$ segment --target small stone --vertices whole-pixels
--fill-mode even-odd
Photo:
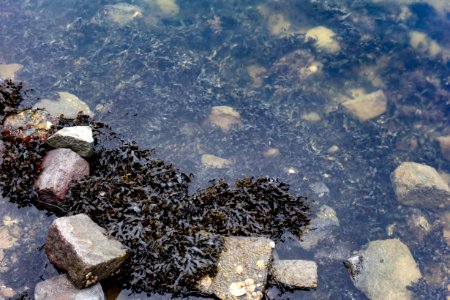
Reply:
[[[314,45],[318,48],[330,53],[335,53],[340,51],[340,45],[335,39],[336,34],[330,29],[323,26],[318,26],[308,30],[305,36],[305,41],[312,40],[314,41]]]
[[[214,155],[208,154],[203,154],[201,157],[201,161],[203,166],[213,168],[223,168],[227,167],[231,165],[231,161],[227,159],[222,158]]]
[[[80,300],[84,299],[89,300],[102,300],[106,299],[102,289],[101,285],[98,283],[90,287],[83,289],[79,289],[73,285],[73,283],[68,279],[66,273],[46,280],[37,284],[35,290],[34,299],[37,300]]]
[[[140,7],[126,3],[119,3],[111,5],[106,5],[102,13],[107,21],[108,21],[119,26],[125,26],[136,18],[142,16],[142,10]]]
[[[278,148],[270,148],[266,150],[263,155],[264,155],[264,157],[268,158],[272,157],[276,157],[280,155],[280,152]]]
[[[441,152],[443,157],[448,160],[450,161],[450,135],[448,136],[442,136],[437,138],[437,139],[439,143]]]
[[[2,135],[10,136],[22,139],[32,138],[45,139],[47,135],[49,130],[55,122],[55,119],[50,116],[46,111],[40,110],[36,110],[28,109],[20,112],[16,114],[10,115],[6,117],[3,123]]]
[[[413,162],[405,162],[398,166],[391,175],[391,180],[398,201],[404,205],[422,207],[437,210],[437,211],[449,206],[450,200],[450,188],[439,174],[434,168],[427,165]]]
[[[336,145],[334,145],[330,147],[327,151],[327,152],[333,154],[331,153],[335,153],[339,151],[340,150],[338,146]]]
[[[7,249],[13,247],[17,241],[17,240],[18,239],[11,235],[8,229],[9,228],[5,226],[1,226],[0,229],[0,249]]]
[[[316,112],[312,112],[304,114],[303,114],[301,118],[306,121],[313,122],[317,122],[321,120],[321,119],[320,115]]]
[[[272,265],[271,274],[275,281],[292,287],[299,288],[304,288],[308,289],[317,287],[318,279],[317,269],[317,265],[314,261],[300,260],[275,260]]]
[[[378,91],[360,96],[351,100],[345,101],[342,105],[348,112],[357,118],[362,122],[375,118],[385,113],[387,108],[387,98],[382,90],[378,90]]]
[[[299,172],[300,171],[296,168],[294,167],[284,167],[283,170],[288,174],[294,175],[292,174],[298,174]]]
[[[79,112],[81,112],[93,118],[94,114],[86,103],[73,94],[66,92],[58,92],[59,99],[56,101],[47,99],[43,99],[37,102],[32,108],[40,108],[44,109],[49,112],[52,116],[58,117],[62,115],[67,118],[76,118]]]
[[[86,214],[79,214],[74,216],[57,218],[52,224],[49,229],[48,236],[45,246],[45,251],[50,262],[58,268],[65,270],[68,274],[68,276],[77,288],[83,288],[94,284],[108,277],[117,271],[128,255],[123,245],[118,241],[111,237],[106,235],[105,230],[92,221]]]
[[[19,72],[23,67],[23,65],[13,63],[15,64],[0,64],[0,79],[4,79],[2,80],[9,79],[14,80],[17,72]]]
[[[51,146],[55,148],[68,148],[72,150],[82,156],[87,157],[91,156],[93,153],[93,148],[94,142],[93,135],[91,127],[87,126],[75,126],[71,127],[67,127],[63,128],[48,138],[47,143]]]
[[[89,163],[76,153],[69,149],[63,148],[59,148],[48,152],[45,157],[42,164],[42,170],[35,183],[35,187],[42,201],[54,204],[63,201],[68,190],[70,183],[75,182],[89,175]]]
[[[229,106],[213,106],[207,121],[212,124],[221,128],[223,132],[227,132],[234,126],[238,126],[242,125],[240,118],[240,113],[233,108]]]

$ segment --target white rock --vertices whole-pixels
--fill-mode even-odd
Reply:
[[[23,67],[23,65],[19,64],[0,64],[0,79],[10,79],[14,80],[16,73],[20,71]]]
[[[67,118],[75,118],[80,111],[87,115],[93,117],[94,114],[86,103],[73,94],[66,92],[58,92],[59,99],[56,101],[47,99],[43,99],[37,102],[32,108],[40,108],[44,109],[52,115],[58,117],[62,114]]]
[[[92,130],[90,126],[74,126],[72,127],[67,127],[63,128],[48,138],[47,143],[51,146],[55,148],[68,148],[72,150],[82,156],[87,157],[91,156],[93,154],[93,150],[94,140]]]
[[[348,112],[357,118],[362,122],[375,118],[385,113],[387,108],[387,98],[382,90],[378,90],[378,91],[368,94],[363,95],[351,100],[345,101],[342,105]]]
[[[274,260],[271,270],[271,275],[275,281],[292,287],[299,288],[316,288],[318,283],[317,265],[314,261],[300,260]]]
[[[223,168],[227,167],[231,165],[231,161],[227,159],[222,158],[214,155],[208,154],[203,154],[201,157],[201,161],[203,166],[211,168]]]
[[[336,34],[330,29],[326,27],[322,26],[318,26],[308,30],[305,36],[305,41],[311,40],[315,41],[315,46],[318,48],[330,53],[335,53],[340,51],[340,45],[335,39]]]

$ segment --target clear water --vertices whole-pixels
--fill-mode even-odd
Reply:
[[[413,1],[326,1],[288,0],[168,1],[144,0],[126,2],[134,6],[115,5],[117,1],[24,1],[0,0],[0,63],[20,63],[24,68],[17,76],[37,97],[54,99],[57,91],[66,91],[76,95],[96,111],[96,118],[111,125],[114,130],[146,147],[155,149],[157,156],[173,163],[184,172],[194,174],[196,188],[215,178],[225,178],[229,181],[245,176],[273,176],[290,183],[295,193],[309,195],[315,208],[325,204],[335,209],[341,225],[332,230],[329,237],[310,251],[303,250],[295,241],[289,241],[277,248],[280,257],[314,259],[319,263],[319,287],[312,291],[290,291],[282,294],[274,288],[269,289],[268,296],[278,299],[367,299],[353,285],[342,261],[371,240],[399,238],[408,245],[426,281],[414,287],[415,297],[423,299],[445,299],[449,252],[442,233],[443,212],[421,211],[431,225],[430,233],[422,236],[408,226],[412,209],[397,203],[389,178],[391,172],[403,161],[413,161],[431,165],[441,172],[450,173],[450,162],[444,158],[434,137],[450,134],[450,94],[450,6],[445,0]],[[12,248],[3,250],[11,269],[0,273],[0,283],[19,291],[34,287],[35,283],[55,275],[56,271],[48,264],[42,250],[48,225],[53,217],[33,208],[19,209],[2,198],[0,214],[18,221],[14,225],[27,236]],[[372,120],[361,122],[345,113],[340,103],[356,94],[359,89],[367,93],[382,89],[388,98],[387,112]],[[237,123],[228,130],[210,124],[208,120],[213,106],[230,106],[240,114]],[[304,41],[308,30],[318,26],[327,27],[336,34],[326,49]],[[210,154],[230,160],[226,168],[208,168],[201,161],[202,154]],[[118,299],[143,299],[147,297],[122,292]],[[277,148],[280,154],[271,156],[266,153],[271,148]],[[255,66],[261,71],[253,78]]]

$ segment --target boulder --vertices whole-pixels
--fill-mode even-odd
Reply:
[[[77,114],[81,112],[93,118],[94,114],[86,103],[73,94],[66,92],[58,92],[59,99],[56,101],[47,99],[43,99],[37,102],[32,108],[39,108],[44,109],[49,112],[52,116],[58,117],[62,115],[67,118],[76,118]]]
[[[221,299],[253,299],[257,300],[262,299],[271,262],[273,250],[276,244],[269,239],[258,237],[224,237],[225,241],[224,250],[221,254],[218,263],[218,272],[214,278],[207,276],[201,279],[198,286],[199,290],[203,293],[208,294],[213,294]]]
[[[87,126],[74,126],[72,127],[66,127],[58,131],[50,137],[48,138],[47,143],[51,146],[55,148],[68,148],[72,150],[80,155],[84,157],[90,157],[93,153],[93,148],[94,142],[93,135],[91,127]]]
[[[83,289],[79,289],[74,286],[72,282],[68,279],[66,273],[46,280],[37,284],[35,288],[35,292],[34,297],[35,300],[79,300],[83,299],[94,300],[104,300],[106,299],[102,289],[101,285],[98,283],[90,287]]]
[[[375,118],[385,113],[387,108],[387,98],[382,90],[377,91],[369,94],[364,94],[354,99],[343,102],[342,105],[345,109],[345,110],[358,119],[362,122]]]
[[[411,253],[407,246],[397,239],[390,239],[386,240],[379,240],[370,242],[366,248],[347,260],[344,264],[348,267],[354,284],[359,289],[365,293],[370,300],[383,300],[387,299],[396,300],[404,300],[411,299],[411,293],[406,287],[416,282],[421,278],[421,274]]]
[[[55,119],[50,116],[46,111],[42,110],[36,110],[28,109],[20,112],[16,114],[10,115],[5,118],[3,125],[2,135],[7,136],[23,139],[30,138],[34,139],[35,138],[45,139],[47,137],[48,131],[52,126],[55,122]]]
[[[128,255],[126,250],[120,242],[109,236],[105,232],[105,230],[92,221],[86,214],[79,214],[74,216],[57,218],[52,224],[49,229],[48,236],[45,246],[45,251],[50,262],[56,267],[66,271],[69,278],[77,288],[84,288],[93,285],[102,280],[116,273],[121,265],[126,259]]]
[[[398,201],[404,205],[422,207],[433,209],[438,211],[448,206],[450,202],[450,191],[449,187],[445,181],[433,167],[426,165],[413,162],[404,162],[391,173],[391,181]]]
[[[70,183],[77,181],[89,175],[89,163],[76,153],[69,149],[63,148],[59,148],[48,152],[45,157],[42,164],[42,170],[35,183],[35,187],[41,200],[50,204],[56,204],[63,201],[68,190]]]
[[[294,288],[300,288],[304,289],[317,288],[318,279],[317,270],[317,266],[316,262],[312,261],[302,260],[275,260],[272,265],[271,271],[271,275],[274,281],[278,283],[281,283]]]

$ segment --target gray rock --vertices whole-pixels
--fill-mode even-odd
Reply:
[[[81,112],[93,118],[94,114],[86,103],[73,94],[66,92],[58,92],[59,99],[56,101],[47,99],[43,99],[37,102],[32,108],[39,108],[44,109],[52,115],[59,118],[61,114],[62,115],[67,118],[76,118],[77,114]]]
[[[99,283],[87,288],[83,289],[79,289],[75,287],[65,274],[63,274],[46,280],[37,284],[35,288],[35,292],[34,296],[35,300],[103,300],[106,299],[101,286]]]
[[[87,126],[74,126],[72,127],[66,127],[58,131],[50,137],[48,138],[47,143],[51,146],[55,148],[68,148],[72,150],[80,155],[84,157],[90,157],[93,153],[93,148],[94,142],[93,135],[91,127]]]
[[[318,283],[317,266],[316,262],[312,261],[302,260],[274,260],[271,270],[271,274],[274,281],[280,283],[287,285],[291,287],[300,288],[316,288]]]
[[[404,162],[391,173],[391,181],[398,201],[405,205],[419,207],[423,207],[440,211],[444,208],[448,207],[450,203],[450,188],[444,180],[434,168],[427,165],[411,162]]]
[[[322,205],[319,209],[316,217],[312,219],[305,233],[303,234],[299,243],[302,248],[309,250],[315,247],[320,242],[325,239],[329,238],[332,230],[340,225],[338,218],[334,209],[326,205]]]
[[[382,300],[389,299],[396,300],[411,299],[411,293],[406,287],[416,282],[421,278],[421,274],[411,253],[407,246],[397,239],[383,240],[373,241],[368,244],[367,248],[359,252],[356,256],[352,257],[344,263],[349,268],[351,276],[356,287],[365,293],[367,297],[373,300]]]
[[[77,181],[89,175],[89,163],[76,153],[69,149],[62,148],[49,151],[46,155],[42,164],[42,171],[35,183],[35,187],[39,195],[41,201],[53,204],[63,201],[68,190],[70,183]]]
[[[225,249],[221,254],[218,263],[218,272],[214,278],[207,276],[200,280],[198,287],[202,293],[209,294],[213,294],[222,299],[260,299],[262,298],[272,258],[272,253],[275,246],[274,242],[267,238],[245,237],[225,237]]]
[[[51,117],[46,111],[42,110],[35,110],[27,109],[15,114],[6,117],[3,123],[3,127],[2,134],[11,136],[22,139],[31,138],[38,138],[43,139],[47,137],[48,131],[55,122],[55,118]]]
[[[92,285],[114,274],[126,259],[128,255],[123,245],[118,241],[106,235],[105,230],[92,221],[86,214],[79,214],[74,216],[57,218],[52,224],[49,229],[48,236],[45,246],[46,253],[50,262],[58,268],[65,270],[68,274],[69,278],[77,288],[84,288]]]

